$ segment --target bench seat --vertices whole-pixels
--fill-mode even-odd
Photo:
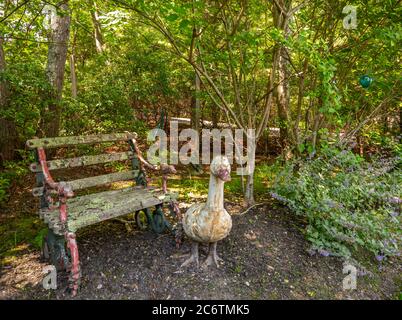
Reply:
[[[168,229],[173,232],[172,227],[165,217],[168,209],[173,218],[181,220],[180,211],[177,201],[177,194],[169,192],[167,188],[168,175],[176,173],[176,169],[169,164],[152,165],[144,159],[137,145],[135,133],[126,132],[112,134],[34,139],[27,141],[27,147],[32,149],[35,162],[30,165],[30,170],[36,174],[36,186],[33,190],[33,195],[39,198],[40,208],[39,214],[48,226],[48,234],[44,237],[42,247],[43,257],[49,261],[59,270],[65,270],[70,273],[69,282],[69,289],[74,297],[77,293],[80,284],[81,272],[80,261],[76,236],[76,231],[84,227],[107,220],[116,218],[135,212],[135,221],[141,230],[148,228],[159,234]],[[63,169],[74,169],[78,172],[82,166],[104,165],[124,161],[124,167],[131,161],[130,169],[96,176],[83,177],[70,181],[57,181],[53,179],[51,171]],[[117,152],[110,152],[96,155],[88,154],[72,158],[56,159],[47,159],[45,148],[75,147],[81,145],[95,145],[103,149],[105,143],[118,142]],[[150,169],[163,179],[161,189],[152,188],[148,186],[149,180],[146,173]],[[123,181],[135,182],[135,186],[116,190],[110,189],[114,183]],[[82,190],[101,186],[109,188],[109,191],[102,191],[80,196]],[[180,243],[180,233],[176,232],[176,243]],[[126,152],[122,149],[126,144]]]
[[[77,230],[86,226],[134,212],[147,208],[153,207],[162,204],[167,204],[177,199],[177,193],[170,193],[164,194],[161,189],[155,189],[139,187],[130,187],[128,188],[103,192],[71,198],[67,200],[68,213],[67,228],[69,232],[76,232]],[[49,209],[45,208],[40,210],[40,216],[49,227],[56,234],[63,235],[64,231],[60,222],[58,206]]]

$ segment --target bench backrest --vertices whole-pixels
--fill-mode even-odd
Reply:
[[[47,161],[47,167],[49,171],[53,170],[108,163],[108,162],[132,160],[132,170],[124,172],[120,172],[69,181],[68,184],[72,187],[74,191],[115,182],[129,180],[135,180],[138,184],[140,180],[138,180],[143,174],[140,169],[139,162],[135,149],[135,140],[138,134],[126,132],[128,133],[104,134],[99,135],[77,136],[34,139],[27,141],[26,146],[34,151],[37,162],[31,164],[30,168],[32,172],[36,173],[37,179],[38,187],[33,189],[34,196],[42,196],[44,188],[43,185],[43,169],[39,161],[39,150],[47,148],[52,148],[73,146],[85,144],[92,144],[125,141],[130,145],[130,151],[108,154],[102,154],[94,156],[84,156],[80,157]]]

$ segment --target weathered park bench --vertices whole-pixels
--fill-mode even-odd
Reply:
[[[144,160],[136,144],[136,133],[126,133],[68,137],[61,137],[27,140],[27,147],[33,150],[37,162],[32,164],[30,168],[36,175],[37,187],[33,189],[33,194],[40,198],[40,217],[47,223],[49,231],[44,240],[43,255],[59,270],[65,269],[70,272],[70,283],[69,288],[74,296],[77,292],[81,276],[79,256],[76,238],[76,230],[106,220],[133,213],[138,226],[142,229],[148,226],[158,233],[162,232],[167,228],[172,229],[164,215],[163,207],[167,206],[173,215],[180,214],[176,201],[177,194],[167,192],[167,174],[176,172],[174,167],[166,165],[152,166]],[[104,163],[131,160],[133,170],[84,178],[67,182],[55,182],[49,171]],[[115,143],[125,141],[130,151],[47,161],[45,152],[45,148],[50,148],[74,146],[84,144]],[[75,196],[75,191],[102,185],[108,185],[115,182],[134,180],[137,185],[117,190],[113,190],[98,192],[87,195]],[[148,181],[146,174],[147,169],[159,171],[163,181],[161,189],[147,187]]]

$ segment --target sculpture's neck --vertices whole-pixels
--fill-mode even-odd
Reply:
[[[212,211],[221,210],[224,208],[224,182],[220,179],[211,174],[210,178],[208,196],[206,204],[206,207],[212,210]]]

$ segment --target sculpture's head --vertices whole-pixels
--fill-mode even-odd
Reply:
[[[231,180],[230,172],[231,174],[231,166],[229,161],[227,157],[225,156],[220,155],[215,157],[212,162],[210,168],[212,174],[225,182],[226,182]]]

